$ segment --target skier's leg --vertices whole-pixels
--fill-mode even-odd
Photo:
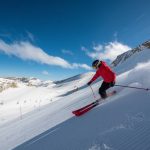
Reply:
[[[107,83],[103,81],[103,82],[100,88],[99,89],[99,93],[102,98],[107,98],[107,94],[106,91],[109,87],[110,89],[110,83]]]

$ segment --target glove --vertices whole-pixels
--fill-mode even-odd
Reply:
[[[115,84],[115,81],[114,81],[110,83],[110,85],[112,88]]]
[[[90,86],[92,82],[91,81],[86,84],[89,86]]]

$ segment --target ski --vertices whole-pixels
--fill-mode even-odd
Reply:
[[[98,103],[103,99],[101,98],[85,106],[74,111],[71,112],[76,116],[80,116],[84,114],[89,111],[101,103]],[[116,94],[116,91],[113,91],[107,94],[108,96],[108,97],[113,95]]]
[[[80,108],[80,110],[76,110],[72,112],[75,116],[80,116],[85,113],[87,112],[99,104],[99,103],[100,102],[96,101],[94,102],[90,104],[89,104],[88,108],[86,105],[83,110],[83,108]]]

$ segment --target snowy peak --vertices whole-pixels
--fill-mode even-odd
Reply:
[[[10,88],[17,88],[21,86],[22,87],[28,86],[30,87],[34,86],[32,87],[50,87],[55,86],[55,83],[54,82],[49,80],[47,81],[42,81],[39,79],[32,77],[28,78],[24,77],[7,77],[5,78],[0,78],[0,92],[1,92]]]
[[[9,88],[16,88],[18,86],[16,81],[8,79],[0,78],[0,92],[1,92]]]
[[[116,66],[123,63],[124,62],[129,58],[135,54],[147,49],[150,49],[150,40],[147,41],[137,47],[122,54],[118,56],[117,57],[112,63],[111,66],[115,67]]]
[[[82,80],[83,84],[85,80],[89,80],[92,76],[95,73],[91,72],[87,72],[89,73],[80,74],[63,80],[57,81],[50,81],[52,80],[43,81],[39,79],[32,77],[28,78],[24,77],[12,77],[0,78],[0,92],[1,92],[8,89],[9,88],[17,88],[21,86],[22,87],[43,87],[52,88],[56,88],[64,86],[66,87],[69,86],[69,87],[74,85],[78,85],[79,81],[81,83]]]

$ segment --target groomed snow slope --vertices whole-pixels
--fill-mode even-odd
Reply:
[[[33,80],[29,80],[29,82],[23,82],[16,80],[16,78],[12,79],[8,79],[0,78],[0,86],[4,87],[6,84],[7,86],[11,83],[15,83],[17,86],[14,88],[8,87],[10,88],[2,88],[4,89],[0,94],[0,126],[4,125],[10,121],[11,121],[17,118],[21,118],[29,112],[34,111],[41,110],[44,106],[52,103],[62,98],[63,97],[73,93],[77,90],[77,86],[79,90],[80,89],[84,88],[84,84],[91,78],[92,73],[87,73],[85,74],[76,76],[71,78],[72,79],[62,81],[56,84],[55,84],[50,81],[44,81],[44,82],[37,80],[39,79]],[[26,86],[31,83],[35,86]]]
[[[114,96],[109,98],[100,105],[91,111],[80,117],[74,117],[71,112],[73,110],[80,107],[85,105],[94,100],[92,93],[89,87],[87,87],[80,90],[69,95],[65,96],[58,100],[54,102],[44,106],[40,110],[32,111],[24,116],[21,120],[19,119],[14,120],[0,127],[0,149],[4,150],[8,150],[16,147],[15,150],[128,150],[149,150],[150,148],[150,91],[146,91],[116,87],[112,88],[117,90],[118,94]],[[141,64],[137,64],[137,59],[134,68],[130,68],[130,61],[126,62],[126,69],[128,65],[128,69],[124,72],[123,72],[117,76],[117,84],[123,84],[141,87],[150,87],[150,59],[146,63],[144,58],[148,54],[143,55],[143,60]],[[95,92],[97,98],[99,97],[98,92],[98,88],[101,82],[98,82],[92,85]],[[86,84],[89,77],[83,82]],[[70,82],[73,84],[73,81]],[[21,143],[26,142],[23,144]]]
[[[133,92],[132,90],[132,94],[125,95],[121,98],[120,94],[116,98],[112,98],[109,103],[107,102],[101,106],[98,107],[92,111],[83,116],[79,118],[74,117],[48,130],[42,134],[33,139],[29,141],[14,150],[17,150],[61,150],[111,150],[146,150],[150,149],[150,115],[149,108],[150,104],[149,100],[150,94],[145,93]],[[61,112],[63,116],[66,113]]]

